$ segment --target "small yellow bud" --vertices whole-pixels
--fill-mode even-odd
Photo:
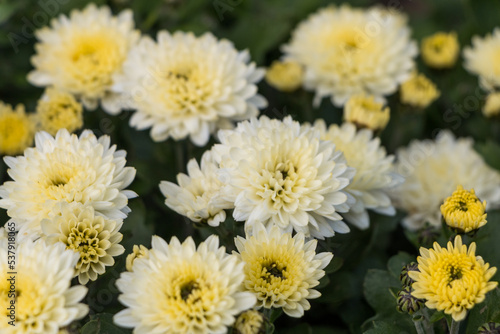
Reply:
[[[457,37],[455,32],[448,33],[442,32],[438,32],[433,35],[423,39],[421,46],[421,51],[423,62],[430,67],[440,69],[445,68],[449,68],[455,65],[457,59],[459,54],[460,48]]]
[[[66,128],[69,132],[73,132],[79,129],[83,126],[83,118],[82,114],[83,110],[82,106],[71,94],[51,88],[48,88],[42,98],[38,102],[36,110],[41,129],[55,136],[59,129]]]
[[[468,233],[478,229],[487,223],[486,219],[487,215],[485,212],[486,208],[486,201],[481,202],[475,194],[474,190],[468,191],[463,189],[462,185],[459,185],[452,195],[446,199],[440,208],[445,223],[450,227],[462,233]]]
[[[375,131],[384,129],[389,121],[390,117],[390,112],[389,107],[383,107],[383,103],[377,102],[373,96],[368,96],[358,95],[350,98],[344,106],[344,117],[345,121],[355,124],[359,128],[368,128]]]
[[[26,114],[25,111],[24,106],[18,104],[14,110],[11,105],[5,104],[0,101],[0,155],[14,155],[22,153],[24,150],[32,144],[35,130],[35,123],[33,117]]]
[[[402,103],[421,109],[424,109],[440,96],[440,92],[432,81],[422,74],[418,74],[415,72],[410,79],[403,83],[400,88],[400,98]]]
[[[269,68],[266,73],[266,80],[268,84],[279,90],[286,92],[291,92],[297,89],[301,86],[303,78],[303,69],[301,65],[296,62],[290,61],[274,61]]]
[[[494,92],[492,93],[491,93],[487,96],[485,104],[482,110],[484,116],[489,117],[491,117],[496,116],[500,114],[500,92]]]

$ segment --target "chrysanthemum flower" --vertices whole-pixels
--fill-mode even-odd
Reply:
[[[187,167],[188,175],[182,173],[178,174],[177,179],[179,186],[172,182],[162,181],[160,184],[160,189],[166,198],[165,203],[171,209],[195,222],[199,222],[207,224],[211,226],[217,226],[226,219],[226,214],[224,210],[232,208],[232,203],[223,199],[219,191],[224,184],[217,177],[218,166],[213,160],[212,155],[210,151],[206,151],[203,155],[201,161],[201,168],[198,164],[195,159],[191,159],[188,163]]]
[[[374,96],[355,95],[349,98],[344,107],[344,120],[354,124],[359,128],[367,128],[376,131],[383,130],[388,124],[390,117],[390,111],[389,107],[384,107],[383,103],[375,101]]]
[[[321,294],[313,288],[319,284],[319,280],[325,275],[324,269],[330,262],[333,257],[332,253],[327,252],[316,254],[315,250],[318,241],[314,239],[306,242],[303,233],[297,233],[293,238],[289,232],[283,234],[277,226],[273,226],[267,231],[263,224],[257,223],[247,238],[237,237],[235,243],[242,260],[245,264],[245,279],[244,283],[245,289],[256,295],[258,301],[257,306],[267,308],[282,308],[285,313],[292,317],[302,317],[305,311],[310,309],[309,299],[318,298]]]
[[[352,95],[365,94],[374,95],[380,97],[395,92],[399,84],[408,78],[414,66],[414,58],[418,51],[416,44],[410,40],[410,31],[406,24],[406,19],[402,14],[375,7],[367,9],[355,9],[345,5],[338,8],[334,6],[322,9],[300,24],[293,33],[291,41],[283,47],[286,59],[294,60],[305,67],[304,88],[316,91],[315,105],[318,105],[323,97],[330,96],[333,104],[341,107]]]
[[[249,310],[240,314],[237,319],[233,327],[233,334],[258,334],[265,333],[265,325],[264,318],[263,314],[255,310]]]
[[[60,129],[65,128],[71,133],[79,129],[83,126],[83,109],[81,104],[70,94],[66,92],[57,90],[53,88],[48,88],[43,97],[38,101],[36,109],[36,117],[41,130],[45,131],[54,136]]]
[[[483,301],[487,292],[495,288],[499,283],[489,281],[497,271],[495,267],[490,268],[488,263],[485,263],[481,256],[475,256],[476,245],[474,242],[468,247],[462,244],[461,236],[456,236],[453,244],[448,241],[447,248],[443,248],[436,242],[432,249],[420,248],[420,255],[417,259],[419,271],[412,271],[408,273],[415,282],[412,286],[414,290],[413,295],[418,298],[426,299],[426,307],[450,314],[455,321],[461,321],[465,318],[467,311]]]
[[[485,104],[482,110],[482,112],[484,116],[489,117],[498,116],[500,113],[500,92],[492,92],[487,96]]]
[[[451,196],[446,199],[440,208],[441,213],[446,224],[452,228],[456,229],[463,233],[467,233],[478,229],[487,223],[486,219],[487,215],[485,212],[486,208],[486,201],[481,202],[474,192],[474,188],[470,191],[464,190],[462,186],[458,184],[458,186]]]
[[[35,123],[33,117],[26,115],[23,105],[17,105],[14,110],[11,106],[0,101],[0,155],[15,155],[23,152],[26,148],[32,144],[35,130]]]
[[[119,244],[123,236],[119,231],[123,223],[121,220],[111,220],[104,217],[96,215],[92,206],[85,206],[77,202],[69,203],[63,202],[60,210],[61,214],[51,219],[46,219],[42,220],[41,225],[44,240],[50,244],[61,242],[68,248],[79,254],[79,260],[76,265],[76,271],[75,276],[78,276],[80,284],[85,284],[90,280],[95,281],[99,275],[104,274],[106,266],[112,266],[115,262],[113,257],[120,255],[124,252],[124,247]]]
[[[424,75],[420,73],[414,72],[411,78],[406,81],[401,85],[400,90],[400,96],[401,102],[420,109],[424,109],[440,96],[440,92],[437,88],[435,84],[431,81]]]
[[[192,142],[199,146],[206,145],[210,135],[220,128],[232,127],[232,122],[247,119],[258,114],[258,109],[266,106],[267,102],[262,96],[258,95],[256,83],[264,76],[264,71],[256,68],[254,63],[249,63],[250,57],[248,51],[238,52],[228,40],[218,40],[209,32],[197,38],[191,33],[178,32],[171,34],[166,31],[159,31],[156,42],[145,36],[131,52],[124,66],[124,73],[115,77],[117,83],[114,90],[124,93],[130,100],[130,105],[137,110],[130,120],[130,124],[140,130],[151,128],[151,136],[154,141],[163,141],[170,137],[176,140],[184,139],[189,136]]]
[[[129,254],[126,259],[126,269],[129,271],[133,271],[133,264],[136,259],[145,258],[149,258],[149,249],[142,245],[135,245],[134,244],[132,253]]]
[[[9,278],[8,256],[6,249],[0,247],[0,306],[2,310],[2,320],[0,324],[0,332],[5,334],[30,333],[57,334],[60,328],[67,326],[73,321],[83,318],[88,312],[88,307],[80,302],[87,293],[87,288],[80,286],[71,287],[71,280],[74,275],[74,267],[78,259],[78,254],[65,249],[63,245],[47,245],[41,241],[35,242],[27,241],[18,245],[16,251],[16,280],[14,285],[16,294],[15,299],[15,326],[8,325],[8,308],[12,299],[9,296],[10,285]]]
[[[93,4],[89,4],[84,10],[72,10],[69,18],[63,14],[51,22],[51,27],[46,27],[36,31],[36,36],[40,42],[35,46],[37,53],[32,59],[35,70],[28,74],[28,80],[33,84],[39,86],[53,86],[58,89],[66,90],[81,100],[86,108],[93,109],[97,107],[99,99],[105,111],[113,114],[120,111],[120,96],[110,90],[113,83],[113,75],[119,73],[130,49],[139,39],[140,33],[134,30],[133,13],[129,10],[123,11],[116,17],[112,16],[109,7],[97,7]]]
[[[466,47],[463,52],[465,69],[471,73],[479,76],[479,83],[481,87],[488,91],[492,91],[496,88],[500,88],[500,60],[498,56],[500,52],[500,28],[495,28],[492,34],[489,34],[482,38],[475,36],[472,39],[472,47]]]
[[[397,153],[396,171],[405,177],[405,182],[390,192],[396,207],[406,210],[408,214],[403,220],[403,225],[409,229],[416,230],[424,226],[427,221],[434,227],[441,226],[440,204],[460,185],[466,188],[474,188],[478,197],[487,201],[489,208],[500,206],[500,174],[488,166],[478,153],[474,151],[472,139],[457,139],[448,131],[442,131],[435,140],[413,141],[408,148],[402,148]]]
[[[149,258],[135,259],[132,272],[123,272],[116,284],[121,293],[119,299],[127,308],[115,315],[114,320],[120,326],[134,328],[134,333],[166,333],[179,334],[190,333],[194,334],[225,333],[228,327],[234,324],[236,315],[245,310],[252,308],[255,304],[255,298],[251,293],[242,291],[242,283],[244,279],[243,264],[235,255],[226,255],[224,246],[219,248],[219,241],[217,236],[212,235],[197,247],[191,236],[182,243],[174,236],[168,244],[161,238],[153,236]]]
[[[255,119],[239,123],[235,130],[223,130],[218,133],[221,144],[215,145],[212,151],[216,160],[220,165],[219,178],[226,185],[222,190],[224,198],[228,201],[234,203],[233,217],[238,221],[244,221],[247,230],[258,221],[268,225],[276,225],[284,232],[303,232],[307,237],[323,238],[333,236],[335,232],[346,233],[349,229],[338,212],[348,212],[347,196],[342,190],[348,185],[354,174],[354,169],[348,167],[341,152],[335,150],[335,145],[331,142],[321,140],[319,131],[310,127],[302,126],[287,116],[283,121],[273,120],[263,116],[259,120]]]
[[[265,77],[268,84],[272,86],[281,91],[288,92],[294,91],[299,88],[302,84],[304,73],[302,66],[298,63],[293,61],[274,61],[266,72],[266,76]]]
[[[370,222],[367,209],[386,215],[395,215],[395,210],[387,193],[388,190],[403,182],[403,177],[395,172],[393,164],[394,156],[387,156],[385,149],[381,147],[379,137],[373,138],[373,132],[367,129],[357,130],[353,124],[345,123],[340,126],[333,124],[327,128],[324,120],[317,120],[313,126],[321,132],[321,139],[333,142],[338,150],[342,152],[349,166],[357,170],[351,182],[344,190],[356,200],[348,212],[342,214],[347,221],[362,229],[368,228]]]
[[[35,137],[36,147],[27,149],[22,157],[6,157],[5,161],[9,168],[8,172],[13,181],[5,182],[0,188],[0,207],[7,209],[7,213],[20,227],[20,236],[37,235],[41,232],[40,225],[41,220],[45,218],[52,218],[58,215],[58,202],[79,202],[93,207],[95,211],[105,216],[109,219],[125,219],[129,211],[128,205],[128,199],[136,196],[134,192],[124,189],[132,182],[135,176],[135,169],[131,167],[126,167],[125,151],[116,151],[116,146],[110,146],[110,139],[107,135],[98,138],[89,130],[84,131],[79,137],[72,135],[65,129],[61,129],[54,138],[45,132],[38,132]]]
[[[455,32],[446,33],[444,32],[439,32],[423,39],[421,46],[422,59],[428,66],[439,69],[452,67],[456,62],[460,49],[459,43]]]

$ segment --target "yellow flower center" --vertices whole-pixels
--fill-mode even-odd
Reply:
[[[448,225],[461,231],[466,233],[478,229],[486,224],[486,216],[485,212],[486,206],[486,202],[481,203],[473,189],[469,192],[459,185],[456,191],[449,197],[445,201],[441,207],[441,212],[446,223]]]
[[[100,255],[103,255],[103,250],[101,250],[99,245],[100,241],[98,237],[99,231],[93,226],[87,222],[77,222],[70,230],[67,237],[63,237],[68,248],[80,253],[80,258],[76,267],[79,268],[83,265],[87,264],[91,262],[98,263]],[[97,228],[101,227],[101,225],[97,224]]]

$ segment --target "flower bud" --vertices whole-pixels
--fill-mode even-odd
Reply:
[[[420,310],[424,305],[424,300],[416,298],[412,294],[412,288],[407,286],[398,292],[397,297],[397,307],[398,311],[403,313],[407,313],[411,315]]]

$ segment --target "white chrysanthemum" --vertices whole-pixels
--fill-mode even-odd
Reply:
[[[71,251],[65,250],[63,245],[46,245],[43,241],[32,242],[28,240],[18,245],[16,252],[16,260],[15,269],[17,273],[15,280],[15,297],[9,296],[11,286],[9,281],[11,269],[8,264],[8,254],[6,249],[0,247],[0,306],[2,310],[2,320],[0,324],[0,332],[7,334],[57,334],[60,328],[67,326],[73,321],[83,318],[88,312],[87,305],[79,303],[87,293],[87,288],[80,286],[71,287],[71,280],[74,275],[74,267],[78,259],[78,255]],[[6,309],[11,305],[10,300],[15,300],[15,327],[8,324],[10,312]]]
[[[242,291],[242,284],[244,279],[243,266],[236,255],[226,254],[224,246],[219,248],[219,241],[217,236],[212,235],[197,247],[191,236],[182,243],[174,236],[168,244],[161,237],[153,236],[149,257],[135,259],[132,267],[133,271],[122,273],[116,284],[122,294],[118,298],[127,308],[115,315],[114,320],[118,325],[134,329],[134,333],[165,333],[180,334],[189,333],[193,334],[226,333],[228,327],[233,325],[237,314],[254,306],[257,300],[251,293]]]
[[[472,47],[465,47],[463,52],[464,60],[464,66],[470,73],[478,75],[481,87],[488,91],[492,91],[496,88],[500,88],[500,28],[495,28],[492,34],[488,34],[483,38],[475,35],[472,39]]]
[[[264,116],[259,119],[239,123],[235,130],[221,130],[218,134],[221,144],[215,145],[212,151],[216,160],[220,165],[220,179],[226,184],[222,191],[225,199],[234,203],[233,217],[239,221],[246,221],[245,226],[247,230],[257,222],[276,225],[285,232],[295,231],[304,233],[308,237],[323,238],[333,236],[334,232],[347,233],[349,229],[338,212],[348,212],[347,196],[342,190],[347,186],[354,174],[354,169],[348,167],[341,152],[335,150],[335,144],[320,139],[320,132],[310,127],[302,126],[287,116],[283,121],[271,120]]]
[[[290,43],[284,46],[285,58],[296,61],[305,67],[304,88],[316,91],[315,104],[318,105],[323,97],[330,96],[335,106],[342,106],[351,96],[361,94],[372,95],[380,97],[395,92],[399,84],[408,78],[414,66],[414,58],[418,52],[416,44],[410,40],[410,31],[406,24],[406,19],[402,14],[379,8],[355,9],[345,5],[338,8],[333,6],[322,9],[300,24],[293,33]]]
[[[140,130],[151,128],[151,138],[156,141],[163,141],[170,137],[176,140],[184,139],[189,136],[192,142],[199,146],[206,145],[210,135],[220,128],[227,128],[232,126],[231,122],[247,119],[258,114],[258,109],[266,106],[266,100],[258,94],[256,84],[264,75],[264,70],[256,69],[255,63],[249,63],[250,57],[248,51],[238,52],[228,40],[218,40],[209,32],[197,38],[191,33],[178,32],[171,34],[166,31],[159,31],[156,42],[145,36],[132,51],[124,65],[124,74],[116,76],[115,89],[128,97],[130,105],[137,110],[130,120],[130,124]]]
[[[313,288],[319,284],[319,280],[325,275],[324,269],[330,262],[333,257],[332,253],[327,252],[316,254],[317,240],[313,239],[305,243],[305,236],[301,233],[297,233],[293,238],[290,233],[282,234],[278,226],[272,226],[269,231],[260,223],[256,223],[247,239],[236,237],[235,244],[245,265],[245,289],[256,295],[258,307],[273,308],[282,308],[285,313],[292,317],[302,317],[305,311],[310,309],[309,299],[318,298],[321,294]]]
[[[136,44],[140,36],[139,32],[134,30],[133,13],[129,10],[122,11],[117,17],[113,17],[108,7],[97,8],[94,4],[89,4],[84,10],[72,10],[69,18],[64,15],[51,21],[51,27],[46,27],[36,31],[36,35],[40,42],[35,46],[37,53],[32,59],[35,70],[28,74],[28,80],[33,84],[39,86],[50,86],[73,93],[89,109],[95,109],[100,99],[103,109],[110,113],[114,114],[120,111],[120,98],[118,94],[109,90],[113,84],[113,75],[121,71],[124,62],[131,47]]]
[[[440,206],[447,197],[461,184],[465,189],[473,188],[478,197],[487,202],[489,208],[500,206],[500,173],[490,168],[473,148],[473,140],[468,138],[456,139],[450,131],[442,131],[435,140],[413,141],[408,148],[399,149],[397,156],[396,171],[403,175],[406,180],[402,185],[394,189],[391,195],[396,207],[406,210],[408,215],[403,221],[404,226],[413,230],[421,228],[427,222],[434,226],[440,226],[441,222],[440,215]]]
[[[129,211],[127,199],[137,196],[133,191],[123,190],[134,180],[136,170],[132,167],[125,167],[126,162],[125,158],[126,152],[122,150],[116,151],[116,145],[110,146],[110,136],[103,136],[98,138],[89,130],[84,131],[80,136],[72,135],[65,129],[61,129],[54,138],[45,132],[37,133],[35,139],[36,147],[26,149],[23,156],[3,158],[9,168],[8,172],[13,181],[5,182],[0,188],[0,207],[8,210],[7,214],[14,219],[19,226],[21,236],[36,235],[41,232],[40,223],[42,219],[55,217],[58,213],[57,204],[61,202],[79,202],[93,207],[95,211],[111,219],[125,219]]]
[[[217,226],[226,219],[226,214],[224,210],[232,208],[232,203],[221,198],[220,194],[220,190],[223,184],[217,177],[218,166],[213,160],[212,155],[210,151],[206,151],[203,155],[201,161],[201,168],[198,164],[195,159],[191,159],[187,166],[188,175],[182,173],[178,174],[177,179],[179,185],[171,182],[163,181],[160,184],[160,189],[166,198],[165,203],[171,209],[195,222],[205,223],[211,226]]]
[[[123,223],[123,220],[111,220],[104,217],[96,215],[93,206],[85,206],[78,202],[68,203],[61,203],[60,215],[50,219],[46,219],[42,220],[41,225],[44,240],[50,244],[61,242],[66,245],[66,249],[70,249],[79,254],[79,260],[76,266],[76,271],[75,276],[78,276],[80,284],[85,284],[90,280],[95,281],[99,275],[104,274],[106,266],[111,266],[115,263],[113,256],[121,255],[124,251],[124,247],[119,244],[123,236],[119,231]]]
[[[349,222],[362,229],[368,228],[370,222],[367,209],[386,215],[395,215],[395,210],[387,193],[387,190],[403,182],[403,177],[395,172],[393,164],[394,157],[391,155],[387,156],[385,149],[381,146],[379,137],[373,138],[373,132],[367,129],[356,130],[355,124],[345,123],[340,126],[333,124],[327,128],[323,119],[315,122],[314,127],[320,130],[322,139],[332,141],[338,150],[342,151],[349,167],[356,168],[356,173],[352,181],[345,189],[356,200],[348,212],[343,214],[344,218]]]

